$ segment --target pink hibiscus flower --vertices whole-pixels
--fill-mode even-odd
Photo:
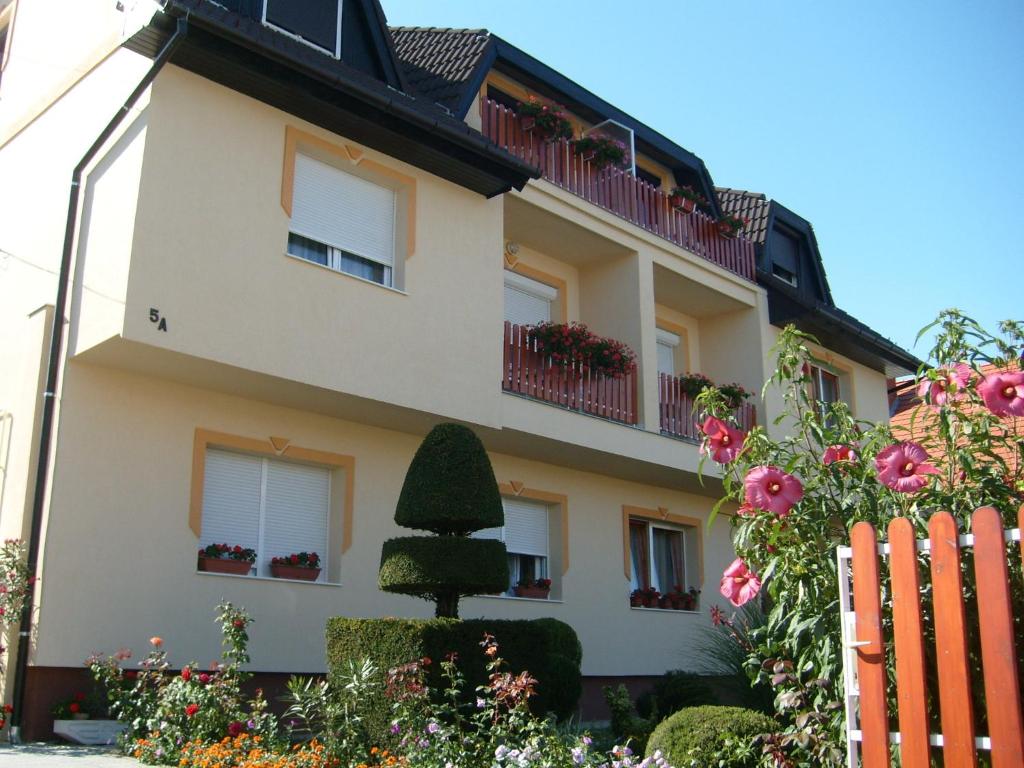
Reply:
[[[757,575],[753,572],[741,558],[736,558],[724,572],[720,585],[720,593],[736,607],[741,606],[757,595],[761,587],[761,582]]]
[[[923,399],[927,396],[931,406],[940,407],[946,404],[948,400],[954,399],[967,388],[971,374],[971,368],[966,363],[959,363],[951,367],[936,369],[937,379],[923,379],[920,383],[918,389],[918,396]]]
[[[879,480],[883,485],[902,493],[915,493],[928,483],[927,475],[940,473],[937,469],[926,461],[930,456],[923,447],[916,443],[907,441],[890,446],[878,453],[875,461]]]
[[[709,440],[705,448],[707,453],[717,462],[723,464],[733,461],[741,451],[745,440],[745,433],[728,425],[724,422],[714,417],[708,417],[700,428]]]
[[[827,466],[837,462],[853,462],[857,460],[857,455],[853,447],[849,445],[832,445],[826,449],[822,459],[823,464]]]
[[[1024,372],[1000,372],[987,375],[978,386],[978,391],[990,411],[997,416],[1024,416]]]
[[[754,508],[768,510],[780,516],[788,515],[793,506],[800,501],[803,495],[803,487],[798,479],[773,466],[759,466],[750,470],[744,479],[745,491],[745,501]]]

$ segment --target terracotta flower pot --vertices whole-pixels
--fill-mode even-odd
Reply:
[[[515,586],[515,596],[520,597],[538,599],[548,599],[549,590],[533,586],[528,587],[522,586]]]
[[[739,228],[735,228],[721,221],[717,222],[717,228],[720,234],[721,235],[726,238],[735,238],[739,233]]]
[[[528,132],[533,130],[536,126],[536,119],[531,116],[522,118],[522,127],[524,131]]]
[[[658,603],[658,598],[651,596],[643,596],[642,601],[643,607],[652,608],[657,607]]]
[[[316,581],[322,569],[288,565],[273,565],[272,563],[271,568],[272,577],[277,578],[310,581]]]
[[[696,203],[691,199],[680,196],[671,196],[669,199],[673,208],[680,211],[681,213],[688,214],[692,213],[696,207]]]
[[[245,561],[231,559],[217,558],[210,558],[199,555],[198,562],[198,570],[207,572],[240,575],[247,575],[253,567],[252,563]]]
[[[640,596],[636,596],[630,595],[630,607],[641,607],[643,604],[643,600]]]

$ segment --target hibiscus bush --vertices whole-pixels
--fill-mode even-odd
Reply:
[[[927,520],[936,510],[950,510],[965,532],[974,509],[988,504],[1000,510],[1009,528],[1023,500],[1021,418],[1024,414],[1024,375],[1021,371],[1024,325],[1010,321],[1002,323],[997,336],[955,310],[948,310],[931,327],[937,330],[930,365],[919,371],[919,388],[931,427],[917,437],[893,432],[889,425],[857,421],[844,402],[826,404],[813,401],[808,365],[815,361],[807,345],[811,339],[790,326],[779,335],[776,368],[766,386],[780,388],[785,408],[776,421],[787,436],[776,441],[760,426],[745,434],[731,420],[731,410],[719,391],[707,389],[698,397],[698,406],[710,415],[702,425],[704,456],[722,465],[724,493],[711,518],[726,504],[737,508],[730,520],[738,558],[724,571],[720,586],[722,595],[738,607],[760,595],[768,608],[766,623],[744,634],[746,666],[751,682],[775,687],[775,710],[787,728],[764,745],[765,759],[788,765],[840,765],[845,760],[839,600],[835,547],[848,544],[850,527],[861,520],[874,524],[881,538],[894,515],[908,518],[922,539],[927,537]],[[1019,567],[1009,569],[1019,581]]]
[[[241,668],[249,662],[247,629],[252,620],[245,611],[225,602],[218,606],[218,620],[221,625],[224,649],[223,661],[205,670],[192,663],[183,667],[178,673],[171,672],[161,637],[150,638],[152,650],[139,664],[139,669],[123,669],[123,663],[131,657],[131,651],[121,650],[109,657],[97,656],[87,661],[94,678],[105,689],[110,713],[129,727],[118,738],[122,750],[146,763],[177,765],[184,744],[193,741],[216,741],[248,734],[273,744],[277,734],[277,723],[259,692],[248,701],[240,687],[251,676]]]

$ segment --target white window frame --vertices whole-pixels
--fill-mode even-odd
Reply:
[[[282,28],[267,20],[267,9],[268,1],[264,0],[262,7],[261,21],[263,25],[271,29],[292,39],[302,43],[318,51],[329,54],[336,59],[340,59],[341,44],[342,18],[344,0],[338,0],[338,6],[336,36],[336,46],[334,52],[308,40],[297,34]]]
[[[659,328],[656,328],[656,352],[658,345],[671,347],[673,359],[672,371],[666,372],[670,375],[674,375],[679,368],[678,361],[676,356],[682,342],[682,338],[679,334]],[[664,372],[659,370],[659,374]]]
[[[541,566],[535,578],[550,578],[551,548],[551,504],[531,499],[522,499],[527,503],[545,508],[545,555],[540,555],[524,553],[507,550],[507,558],[518,557],[534,557],[541,560]],[[507,525],[483,530],[475,533],[474,537],[487,532],[488,536],[481,536],[481,538],[491,538],[506,543],[507,535]],[[504,597],[513,597],[519,579],[514,579],[510,567],[509,572],[509,585],[506,591],[500,594]],[[502,502],[507,498],[511,501],[519,501],[517,498],[502,496]],[[490,533],[497,531],[496,536]]]
[[[843,397],[844,387],[841,372],[819,363],[808,363],[810,395],[815,404],[822,403],[819,407],[819,416],[824,420],[827,414],[828,408],[831,403],[846,402]],[[836,399],[833,401],[823,401],[818,396],[822,391],[823,373],[835,379]]]
[[[647,576],[649,585],[654,586],[657,580],[654,558],[654,529],[664,530],[679,534],[681,545],[681,572],[680,577],[682,581],[679,585],[684,592],[696,585],[686,583],[690,564],[689,550],[697,546],[692,537],[696,534],[691,527],[659,522],[659,521],[643,517],[630,516],[628,529],[638,523],[646,526],[648,571]],[[634,563],[630,573],[631,590],[642,589],[644,585],[633,582],[633,572],[637,570]],[[627,541],[627,547],[631,547],[631,541]]]
[[[284,464],[297,464],[322,470],[327,473],[327,481],[326,538],[323,547],[316,551],[320,558],[320,572],[317,579],[309,583],[331,584],[327,580],[331,565],[330,558],[330,541],[332,521],[330,502],[333,494],[333,473],[330,468],[319,465],[285,461],[276,458],[215,447],[210,447],[206,453],[206,462],[211,451],[252,458],[260,461],[260,494],[256,554],[256,561],[252,565],[252,569],[242,578],[273,578],[278,581],[287,581],[291,583],[296,580],[276,579],[270,575],[270,561],[272,557],[286,555],[291,553],[274,554],[266,552],[265,540],[267,527],[266,520],[268,466],[271,461],[278,461]]]

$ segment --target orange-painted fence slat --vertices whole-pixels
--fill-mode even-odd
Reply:
[[[861,709],[862,755],[864,768],[888,768],[890,756],[886,680],[885,648],[882,630],[881,596],[879,589],[879,558],[874,527],[868,522],[854,524],[851,534],[853,555],[852,562],[853,597],[856,608],[856,649]]]
[[[930,768],[929,731],[927,709],[927,690],[920,593],[921,586],[914,528],[908,519],[899,516],[889,524],[891,593],[893,608],[895,662],[897,685],[898,719],[901,738],[899,752],[903,768]]]
[[[940,712],[943,736],[943,754],[946,764],[965,767],[977,765],[973,706],[971,696],[966,637],[967,633],[960,562],[959,534],[954,518],[948,512],[938,512],[929,520],[929,538],[931,542],[931,573],[934,601],[934,616]]]
[[[1009,579],[1002,522],[998,511],[991,507],[982,507],[975,512],[972,519],[972,531],[974,535],[974,564],[977,586],[977,595],[985,695],[993,768],[1019,768],[1024,765],[1024,724],[1022,718]]]

